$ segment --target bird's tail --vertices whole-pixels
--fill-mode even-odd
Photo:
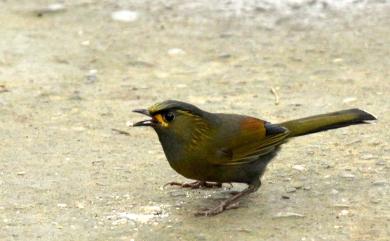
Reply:
[[[300,119],[293,120],[285,122],[278,124],[286,128],[290,131],[289,137],[293,137],[327,130],[332,129],[343,127],[356,124],[368,123],[365,121],[376,120],[376,117],[366,112],[359,109],[349,109],[336,112],[325,114],[308,117]]]

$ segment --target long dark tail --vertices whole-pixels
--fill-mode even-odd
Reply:
[[[291,133],[288,137],[293,137],[327,130],[332,129],[343,127],[356,124],[367,123],[366,121],[375,120],[377,119],[374,116],[362,110],[358,109],[349,109],[336,112],[325,114],[308,117],[285,122],[278,124],[288,129]]]

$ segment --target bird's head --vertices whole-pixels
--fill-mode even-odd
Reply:
[[[174,137],[185,141],[192,138],[194,130],[202,130],[209,126],[209,119],[210,113],[204,111],[191,104],[174,100],[167,100],[153,105],[147,109],[139,109],[133,110],[133,112],[140,113],[149,116],[150,119],[138,122],[132,125],[135,127],[142,126],[150,126],[155,129],[155,130],[159,136],[164,135],[174,136]]]

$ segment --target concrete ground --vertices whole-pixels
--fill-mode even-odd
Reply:
[[[390,34],[389,1],[304,1],[205,1],[139,1],[87,0],[58,2],[55,6],[50,1],[2,0],[0,4],[0,209],[0,240],[303,240],[389,240],[390,234],[390,100]],[[128,128],[125,122],[142,120],[141,116],[131,113],[132,109],[145,107],[166,99],[177,99],[192,103],[206,110],[252,115],[274,122],[355,107],[361,108],[379,117],[376,124],[355,126],[306,136],[291,140],[269,166],[260,190],[242,201],[239,208],[214,217],[200,218],[193,215],[199,209],[212,206],[227,195],[228,184],[221,190],[190,190],[161,186],[170,181],[187,181],[169,167],[155,133],[150,129]],[[234,184],[233,190],[240,190],[246,186]],[[278,104],[271,90],[279,96]]]

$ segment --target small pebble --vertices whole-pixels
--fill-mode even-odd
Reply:
[[[89,46],[90,45],[90,41],[88,40],[84,40],[86,41],[82,41],[81,44],[83,46]]]
[[[177,84],[176,87],[179,88],[185,88],[188,86],[185,84]]]
[[[126,122],[126,126],[131,127],[133,127],[134,123],[133,122],[129,120],[129,121]]]
[[[288,187],[286,190],[287,193],[291,193],[296,192],[296,188],[292,187]]]
[[[299,182],[294,182],[293,184],[292,182],[292,187],[296,188],[297,189],[301,189],[303,187],[303,183]]]
[[[47,7],[48,10],[53,11],[57,11],[64,10],[65,8],[65,6],[63,4],[59,3],[52,3],[54,4],[49,4]]]
[[[184,55],[186,52],[183,50],[179,48],[172,48],[168,50],[168,54],[172,56],[179,55]]]
[[[116,11],[111,14],[111,18],[116,21],[123,22],[133,22],[137,20],[139,16],[138,12],[134,11],[126,10],[118,10],[120,11]]]
[[[67,206],[67,204],[63,203],[59,203],[58,202],[57,207],[62,208],[66,208]]]
[[[16,175],[21,176],[23,176],[27,173],[25,171],[21,171],[16,173],[18,174]]]
[[[305,216],[302,214],[291,212],[280,212],[278,213],[272,217],[277,218],[293,217],[297,217],[301,218]]]
[[[351,173],[347,172],[343,172],[340,176],[344,178],[348,178],[352,179],[355,178],[355,175]]]
[[[345,209],[344,209],[340,211],[339,216],[345,216],[349,214],[349,211]]]
[[[47,5],[48,6],[34,11],[35,13],[38,17],[42,17],[43,15],[48,14],[58,13],[66,10],[65,6],[63,4],[59,3],[55,3],[51,4]]]
[[[97,79],[97,70],[95,69],[90,69],[86,75],[87,83],[92,83],[96,81]]]
[[[303,165],[294,165],[292,168],[299,171],[304,171],[305,170],[305,166]]]
[[[358,99],[355,97],[348,97],[344,99],[343,98],[343,103],[350,103],[355,101]]]
[[[304,185],[303,190],[309,191],[307,190],[311,190],[311,186],[305,186]]]

